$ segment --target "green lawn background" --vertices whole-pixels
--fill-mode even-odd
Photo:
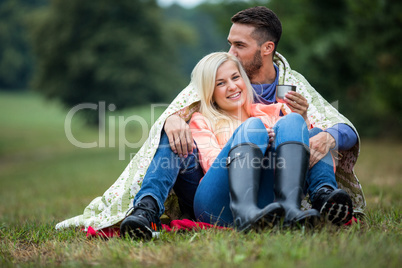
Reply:
[[[344,262],[364,267],[378,265],[398,267],[401,263],[401,208],[402,142],[398,140],[362,140],[361,153],[355,170],[366,194],[368,218],[363,225],[347,230],[333,230],[302,238],[300,233],[283,231],[278,234],[261,234],[257,240],[254,233],[247,235],[212,231],[176,236],[167,233],[160,241],[138,244],[131,249],[132,241],[100,241],[88,243],[84,234],[63,232],[68,237],[61,242],[66,246],[66,251],[47,245],[45,241],[59,240],[61,234],[52,229],[57,222],[80,214],[93,198],[101,195],[118,177],[129,162],[130,153],[135,153],[136,149],[126,148],[125,160],[119,160],[119,147],[82,149],[71,144],[65,136],[64,121],[68,111],[56,103],[47,101],[32,93],[0,93],[0,233],[2,240],[0,244],[0,264],[13,265],[17,264],[60,265],[80,264],[85,265],[108,263],[129,266],[133,263],[149,266],[185,266],[188,262],[208,266],[208,259],[220,267],[230,263],[241,266],[265,264],[269,260],[273,263],[281,263],[275,256],[288,257],[284,264],[304,267],[325,264],[325,259],[330,260],[329,267],[337,267]],[[79,140],[85,142],[98,141],[99,129],[87,127],[77,115],[73,120],[73,134]],[[135,114],[145,118],[150,127],[152,119],[150,105],[112,114],[118,123],[118,116],[128,117]],[[125,127],[125,137],[131,142],[137,142],[141,133],[139,125],[134,122]],[[28,255],[21,256],[20,242],[25,245],[27,239],[36,246],[37,251],[27,248]],[[211,247],[216,252],[207,252],[208,258],[201,258],[194,252],[204,247]],[[261,243],[271,243],[277,248],[270,252],[261,251]],[[336,252],[325,250],[334,237],[339,245]],[[91,252],[89,257],[78,255],[76,245],[81,245],[82,249]],[[176,257],[166,258],[162,254],[168,254],[169,250],[182,252]],[[39,232],[44,232],[44,238],[33,243]],[[160,256],[151,261],[140,254]],[[348,255],[348,241],[356,257]],[[47,257],[40,257],[46,249],[52,253]],[[239,250],[248,245],[246,253],[239,254]],[[322,248],[324,257],[316,257]],[[291,250],[291,243],[297,245],[295,251]],[[127,255],[120,255],[122,250],[127,250]],[[119,140],[117,134],[114,142],[118,145]],[[164,109],[158,108],[157,115]],[[356,259],[366,259],[357,263]],[[188,258],[179,255],[188,254]],[[210,240],[209,244],[202,237]],[[117,243],[112,248],[110,243]],[[226,252],[223,247],[231,249]],[[227,256],[220,260],[222,254]],[[19,237],[15,232],[21,232]]]

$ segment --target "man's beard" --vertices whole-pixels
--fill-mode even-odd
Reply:
[[[253,76],[259,71],[263,64],[262,61],[261,53],[260,48],[254,55],[254,57],[252,61],[243,65],[243,67],[246,73],[250,80],[252,80]]]

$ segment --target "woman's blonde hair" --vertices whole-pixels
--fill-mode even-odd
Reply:
[[[248,77],[238,59],[234,56],[225,52],[216,52],[208,55],[201,59],[193,69],[191,77],[191,83],[198,91],[201,101],[200,112],[209,122],[219,141],[225,142],[232,134],[234,130],[238,125],[239,122],[234,118],[230,116],[214,102],[213,97],[216,81],[216,76],[218,68],[224,63],[228,61],[231,61],[235,63],[243,80],[244,80],[247,90],[247,92],[245,92],[246,100],[244,104],[246,112],[250,115],[251,105],[254,101],[254,97],[255,93]],[[229,131],[224,129],[229,126]]]

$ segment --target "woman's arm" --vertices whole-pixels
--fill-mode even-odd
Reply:
[[[207,172],[222,149],[218,141],[216,136],[208,123],[203,115],[199,113],[194,113],[190,122],[190,128],[193,137],[197,145],[199,156],[200,162],[205,174]]]

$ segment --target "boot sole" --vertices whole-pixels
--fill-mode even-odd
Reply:
[[[352,201],[347,193],[343,190],[337,189],[330,194],[327,201],[323,205],[320,212],[325,221],[330,222],[336,225],[340,225],[344,224],[348,222],[352,219],[353,213],[353,206]]]
[[[280,207],[276,209],[268,214],[265,215],[261,222],[264,228],[265,225],[266,226],[270,228],[272,228],[280,224],[285,216],[285,209],[282,207]]]
[[[279,225],[285,215],[285,211],[282,207],[278,207],[266,214],[263,214],[257,218],[253,220],[250,221],[253,222],[249,224],[238,229],[239,231],[243,232],[247,232],[251,230],[256,230],[254,231],[260,232],[268,228],[268,229],[272,228],[277,225]]]
[[[295,221],[291,223],[291,227],[305,227],[309,229],[313,229],[320,224],[321,220],[321,216],[319,212],[317,211],[313,212],[312,211],[309,215],[305,215],[302,217],[298,219],[295,219]]]
[[[154,231],[149,227],[140,222],[139,222],[134,219],[130,219],[130,217],[128,217],[122,223],[120,228],[121,236],[124,237],[128,234],[130,238],[135,239],[149,240],[154,237],[158,238],[160,233],[161,232]]]
[[[309,209],[311,210],[304,211],[303,215],[296,217],[289,221],[289,220],[284,222],[282,226],[282,227],[287,228],[302,228],[304,227],[309,229],[313,229],[321,223],[321,216],[320,214],[317,210],[313,209]]]

